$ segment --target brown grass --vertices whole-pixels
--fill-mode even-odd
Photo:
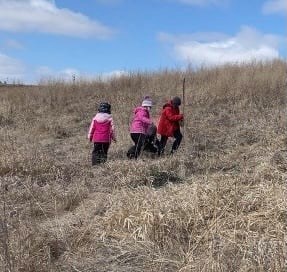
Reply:
[[[135,73],[108,81],[78,82],[73,85],[56,82],[34,87],[0,87],[0,171],[1,193],[0,246],[0,271],[36,271],[222,271],[287,271],[287,211],[286,194],[287,146],[286,125],[287,65],[280,60],[268,63],[255,63],[243,65],[230,65],[218,68],[184,72],[167,70],[147,73]],[[137,161],[127,161],[125,154],[131,142],[128,130],[132,110],[146,93],[155,99],[153,117],[156,122],[163,102],[175,95],[181,95],[182,78],[186,76],[185,139],[180,151],[174,157],[152,158],[146,153]],[[111,103],[119,141],[110,148],[108,164],[94,168],[90,166],[91,145],[86,138],[87,129],[98,103],[105,99]],[[183,166],[185,175],[180,174]]]

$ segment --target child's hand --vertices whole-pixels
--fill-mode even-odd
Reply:
[[[179,123],[180,127],[184,127],[184,120],[183,119],[179,121]]]

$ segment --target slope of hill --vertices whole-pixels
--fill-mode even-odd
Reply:
[[[1,184],[0,271],[247,271],[287,271],[287,222],[286,181],[287,161],[286,110],[286,63],[279,61],[262,64],[231,65],[212,69],[203,69],[197,72],[165,71],[146,73],[136,73],[106,82],[78,82],[74,85],[51,83],[44,86],[0,89],[0,172]],[[153,119],[157,120],[163,103],[175,95],[182,95],[182,77],[186,77],[185,139],[178,153],[172,157],[152,158],[146,153],[137,161],[127,161],[125,154],[131,143],[128,130],[132,110],[146,94],[152,95],[156,103],[152,111]],[[98,167],[90,167],[91,146],[86,137],[87,130],[99,102],[104,100],[111,102],[119,142],[111,146],[108,164]]]

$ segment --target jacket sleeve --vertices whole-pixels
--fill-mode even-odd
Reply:
[[[147,117],[146,117],[144,112],[139,112],[138,115],[139,120],[148,125],[149,125],[153,123],[151,119]]]
[[[88,133],[88,138],[91,142],[92,141],[93,135],[95,131],[95,122],[93,119],[90,125],[90,127]]]
[[[183,120],[183,114],[173,114],[171,108],[166,108],[165,111],[166,118],[171,121],[179,121]]]

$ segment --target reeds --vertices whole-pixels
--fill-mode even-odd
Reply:
[[[8,271],[234,271],[285,271],[287,267],[286,233],[287,229],[286,176],[286,94],[286,63],[278,60],[268,63],[255,63],[243,65],[231,65],[210,69],[180,71],[168,70],[149,72],[136,72],[106,81],[76,81],[72,84],[61,82],[52,82],[37,86],[0,87],[0,172],[1,194],[0,249],[0,271]],[[184,146],[172,157],[154,158],[144,152],[138,161],[127,161],[126,152],[132,142],[129,137],[129,124],[133,107],[139,104],[145,94],[151,95],[155,102],[152,114],[156,122],[164,102],[175,95],[182,95],[182,78],[186,77],[185,132]],[[86,138],[87,129],[99,102],[104,100],[111,103],[119,142],[111,146],[108,161],[105,165],[92,168],[90,162],[91,147]],[[184,161],[185,179],[179,173]],[[183,161],[181,152],[184,148],[185,157]]]

